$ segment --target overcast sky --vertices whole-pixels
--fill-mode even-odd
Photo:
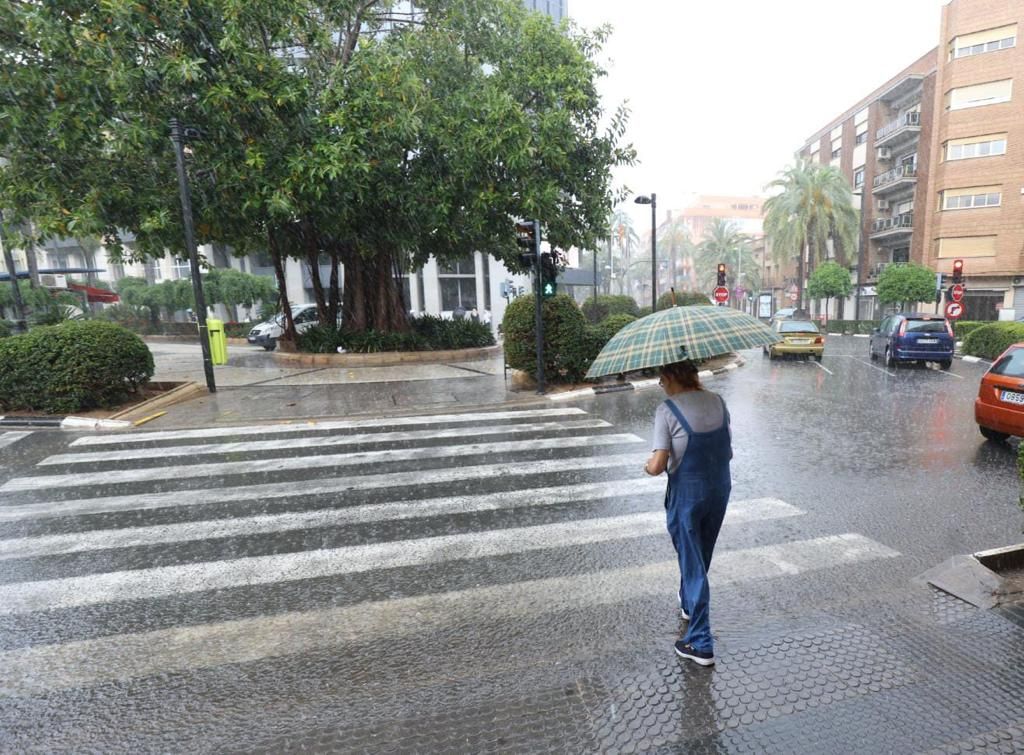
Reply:
[[[617,179],[636,193],[657,192],[659,208],[681,207],[690,193],[758,194],[812,134],[937,44],[943,0],[774,0],[569,0],[570,15],[585,28],[610,23],[615,29],[606,50],[611,71],[603,86],[607,110],[627,99],[631,110],[628,138],[640,153],[637,166],[617,171]],[[640,220],[649,209],[631,205]]]

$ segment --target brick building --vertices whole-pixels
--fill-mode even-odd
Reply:
[[[968,285],[966,319],[997,319],[1001,308],[1014,310],[1024,317],[1024,197],[1024,91],[1013,92],[1016,73],[1024,73],[1024,51],[1017,46],[1018,24],[1024,13],[1024,0],[953,0],[942,9],[940,44],[813,135],[799,152],[809,159],[837,166],[849,179],[862,208],[863,256],[849,260],[861,282],[860,317],[867,320],[879,316],[873,286],[885,265],[913,261],[950,275],[953,258],[964,258]]]

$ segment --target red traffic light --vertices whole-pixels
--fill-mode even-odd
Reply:
[[[952,273],[953,283],[961,283],[963,278],[964,261],[961,259],[957,259],[953,261]]]

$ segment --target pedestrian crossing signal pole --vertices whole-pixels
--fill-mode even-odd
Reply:
[[[519,253],[521,263],[532,269],[534,276],[535,308],[535,319],[537,394],[544,394],[546,390],[544,367],[544,328],[542,307],[544,295],[544,266],[540,251],[541,243],[541,232],[539,220],[521,222],[516,224],[517,243],[522,251]]]

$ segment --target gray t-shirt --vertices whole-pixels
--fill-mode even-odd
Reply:
[[[678,407],[695,433],[711,432],[721,427],[725,419],[724,403],[718,394],[705,390],[683,392],[669,397]],[[669,472],[673,472],[687,449],[688,435],[672,411],[662,402],[656,409],[652,450],[666,450],[670,452]]]

